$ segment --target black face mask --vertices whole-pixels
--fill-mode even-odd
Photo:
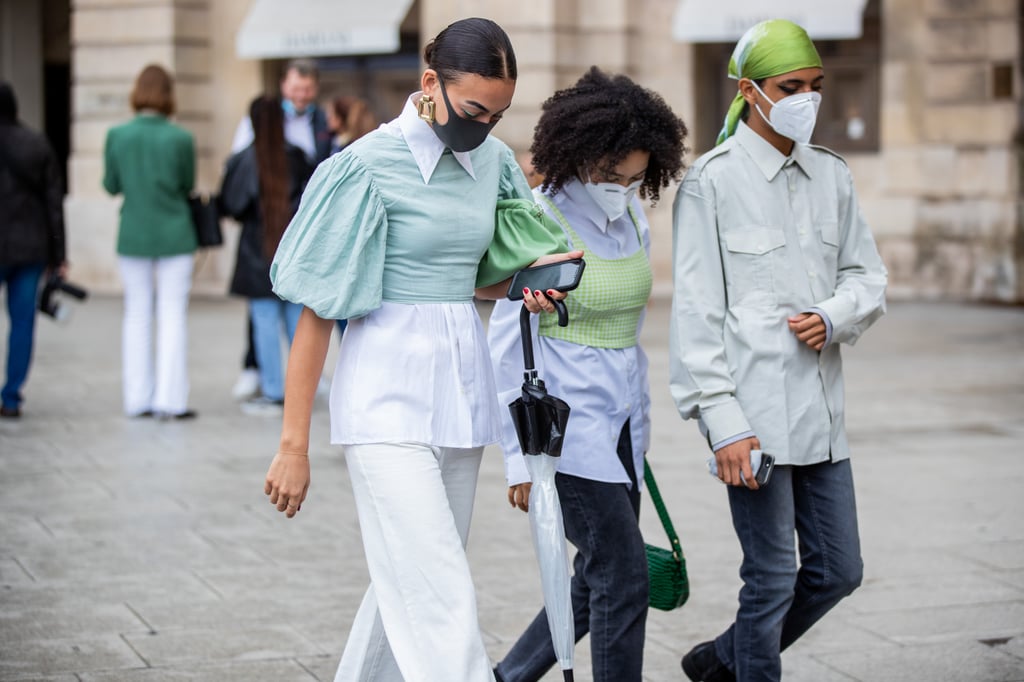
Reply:
[[[464,118],[457,115],[449,101],[443,82],[439,78],[438,80],[448,115],[448,122],[442,125],[435,121],[432,125],[433,129],[440,140],[454,152],[468,152],[480,146],[498,121],[493,118],[488,124]]]

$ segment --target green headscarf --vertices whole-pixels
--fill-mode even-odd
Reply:
[[[804,29],[788,20],[775,19],[765,21],[755,25],[744,34],[736,45],[729,63],[729,77],[735,79],[745,78],[757,80],[787,73],[800,69],[823,66],[817,50]],[[729,109],[716,143],[720,144],[734,133],[746,105],[742,95],[738,92]]]

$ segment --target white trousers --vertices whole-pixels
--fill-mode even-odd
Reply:
[[[465,550],[483,448],[459,449],[433,447],[414,443],[348,445],[343,448],[354,492],[371,584],[357,613],[334,682],[494,682],[491,666],[479,628],[476,599]]]
[[[123,404],[125,413],[131,417],[149,410],[175,415],[187,410],[189,387],[187,372],[187,310],[194,261],[192,253],[161,258],[119,257],[119,265],[124,291],[124,313],[122,339],[123,377]],[[153,336],[154,308],[156,320],[155,371]]]

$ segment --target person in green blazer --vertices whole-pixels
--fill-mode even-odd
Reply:
[[[130,99],[136,118],[109,131],[105,142],[103,187],[112,195],[123,195],[116,251],[126,299],[122,338],[124,411],[129,417],[190,418],[197,414],[187,407],[189,387],[187,372],[187,308],[197,241],[187,200],[193,188],[195,176],[195,148],[192,134],[168,120],[175,110],[172,77],[162,66],[148,65],[138,76]],[[155,354],[153,335],[154,304],[156,321]]]

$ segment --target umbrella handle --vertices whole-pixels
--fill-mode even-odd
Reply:
[[[524,364],[524,370],[535,370],[532,338],[531,315],[530,311],[524,305],[521,309],[520,318],[520,328],[523,348]],[[552,300],[558,316],[558,325],[565,328],[569,322],[568,310],[563,300]]]
[[[521,308],[520,319],[520,328],[522,341],[524,361],[524,369],[530,371],[535,369],[532,337],[531,314],[524,304]]]
[[[551,300],[556,310],[558,317],[558,326],[563,327],[568,326],[569,320],[567,308],[563,300]]]

